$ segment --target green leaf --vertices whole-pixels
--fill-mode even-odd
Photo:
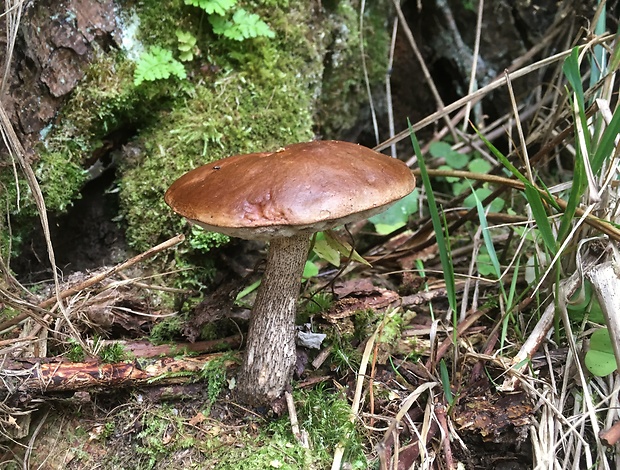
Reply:
[[[454,183],[452,187],[452,191],[455,196],[457,196],[461,194],[470,187],[466,181],[458,181]],[[469,206],[472,207],[474,206]]]
[[[475,173],[486,174],[492,169],[492,165],[486,160],[481,158],[476,158],[469,163],[468,167],[469,171]]]
[[[588,321],[599,324],[605,324],[606,321],[599,302],[595,295],[590,305],[590,309],[588,315]]]
[[[176,30],[175,33],[177,37],[179,44],[178,46],[179,50],[185,51],[189,50],[194,47],[197,41],[195,37],[188,31]]]
[[[214,34],[221,35],[225,35],[227,31],[234,29],[233,23],[225,18],[226,17],[214,15],[209,17],[208,20],[212,27]],[[240,37],[242,38],[237,40],[241,40],[244,38]]]
[[[476,262],[478,273],[482,276],[487,277],[496,273],[495,269],[491,260],[490,255],[486,252],[480,252],[476,258]]]
[[[180,30],[176,30],[176,33],[178,41],[177,49],[180,51],[179,60],[182,62],[187,62],[193,60],[194,54],[193,55],[194,50],[197,40],[190,32]]]
[[[260,19],[259,15],[253,13],[249,13],[243,9],[239,9],[234,14],[232,19],[243,39],[258,37],[263,37],[274,38],[275,34],[264,21]],[[237,38],[231,37],[232,40]]]
[[[254,291],[260,286],[262,280],[258,280],[253,283],[245,288],[240,292],[237,295],[235,299],[235,303],[239,302],[245,297]]]
[[[445,142],[439,141],[437,142],[433,142],[429,147],[429,152],[433,158],[437,158],[446,157],[444,156],[452,151],[451,145]]]
[[[539,231],[542,237],[547,250],[555,256],[557,249],[556,239],[551,228],[546,210],[545,210],[540,192],[536,189],[528,182],[525,185],[525,191],[526,197],[530,206]]]
[[[589,304],[592,298],[592,287],[589,281],[585,280],[581,287],[575,291],[567,303],[566,307],[569,313],[576,312],[584,312]]]
[[[357,253],[349,243],[341,239],[336,233],[331,230],[324,231],[325,239],[330,246],[341,254],[344,258],[352,260],[371,267],[370,263]]]
[[[180,79],[184,79],[187,77],[185,69],[182,63],[174,59],[170,50],[157,46],[152,46],[149,51],[142,54],[137,62],[134,74],[134,85],[138,86],[144,81],[154,81],[160,79],[166,79],[173,75]]]
[[[454,402],[454,397],[451,390],[451,386],[449,374],[447,367],[443,358],[440,361],[440,374],[442,386],[447,403],[451,406]]]
[[[591,163],[592,169],[595,175],[598,175],[604,162],[611,157],[615,146],[615,140],[620,132],[620,109],[617,107],[609,124],[605,130],[596,149]]]
[[[445,179],[448,183],[458,183],[460,180],[460,178],[451,176],[446,176]],[[453,170],[453,168],[447,165],[440,165],[437,170],[442,170],[449,171]]]
[[[237,0],[184,0],[185,5],[191,5],[202,9],[208,14],[225,15],[230,9],[236,5]]]
[[[590,348],[587,352],[584,361],[587,368],[593,375],[602,377],[610,374],[616,370],[617,366],[610,337],[607,328],[601,328],[593,333],[590,339]]]
[[[416,189],[411,193],[391,206],[385,211],[370,218],[369,220],[374,226],[377,233],[381,235],[387,235],[406,225],[410,215],[415,214],[418,210],[418,190]]]
[[[192,60],[193,60],[193,52],[191,51],[184,51],[179,54],[179,60],[182,62],[188,62]]]
[[[462,169],[466,166],[470,159],[469,155],[460,153],[452,149],[450,145],[444,142],[433,142],[429,148],[429,151],[433,157],[438,158],[442,157],[446,160],[446,164],[452,169]]]
[[[341,266],[340,265],[340,252],[332,247],[327,241],[324,236],[316,236],[313,247],[313,252],[322,259],[337,267]]]
[[[305,264],[303,273],[302,277],[304,280],[309,279],[318,275],[319,273],[319,269],[316,264],[308,260]]]

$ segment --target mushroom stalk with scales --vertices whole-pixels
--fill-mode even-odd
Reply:
[[[208,230],[236,237],[269,241],[270,245],[265,271],[252,312],[244,360],[238,375],[236,392],[239,399],[251,405],[267,404],[280,396],[291,379],[295,360],[295,310],[311,234],[337,226],[365,219],[380,212],[415,189],[415,180],[408,167],[402,162],[353,143],[333,141],[317,141],[291,145],[270,153],[256,153],[229,157],[192,170],[173,183],[166,193],[165,200],[175,212]]]

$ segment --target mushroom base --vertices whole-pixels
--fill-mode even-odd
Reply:
[[[270,246],[266,267],[252,312],[244,359],[238,377],[236,392],[239,399],[244,402],[253,405],[267,404],[280,396],[292,378],[292,373],[296,358],[295,347],[295,322],[296,304],[300,289],[301,279],[308,253],[309,239],[308,234],[300,234],[290,237],[272,239]]]

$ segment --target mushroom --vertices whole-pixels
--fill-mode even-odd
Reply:
[[[266,404],[280,396],[291,379],[295,360],[295,316],[302,275],[308,254],[310,234],[364,219],[383,211],[390,205],[410,193],[415,188],[415,180],[409,168],[402,162],[356,144],[336,141],[315,141],[290,145],[273,152],[233,156],[196,168],[176,180],[165,193],[165,201],[174,211],[207,230],[241,238],[269,241],[270,245],[265,270],[252,311],[244,358],[237,380],[237,395],[240,400],[253,405]]]

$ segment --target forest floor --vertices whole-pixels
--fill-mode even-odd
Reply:
[[[243,340],[266,249],[262,244],[235,241],[211,253],[213,266],[161,273],[150,261],[183,248],[183,234],[115,265],[129,251],[115,222],[89,232],[94,239],[112,242],[85,255],[106,266],[95,271],[78,270],[57,282],[29,282],[2,265],[0,337],[0,468],[13,469],[341,469],[481,469],[616,468],[620,459],[620,377],[617,366],[620,350],[619,204],[620,112],[617,77],[620,66],[619,35],[583,30],[573,15],[558,15],[548,34],[495,79],[447,105],[437,96],[436,111],[374,148],[380,152],[392,148],[411,168],[418,181],[417,190],[380,217],[336,231],[336,237],[356,247],[359,259],[320,238],[315,241],[298,306],[297,324],[307,341],[298,347],[293,383],[283,396],[265,408],[253,409],[235,401],[235,373],[242,359]],[[42,246],[74,232],[73,224],[66,231],[41,238]],[[504,106],[478,107],[493,94],[501,96]],[[527,78],[526,92],[515,94],[512,83]],[[490,123],[481,109],[502,109]],[[85,224],[85,213],[76,213],[71,223]],[[60,216],[52,225],[64,226]]]

